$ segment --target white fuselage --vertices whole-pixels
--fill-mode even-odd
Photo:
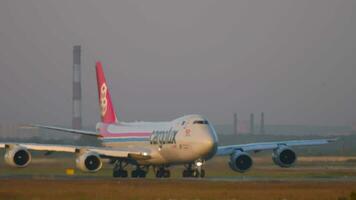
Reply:
[[[149,164],[176,164],[187,163],[199,160],[205,160],[209,159],[215,154],[217,147],[217,136],[213,127],[205,118],[199,115],[188,115],[169,122],[140,122],[126,123],[122,122],[117,124],[106,124],[98,123],[97,128],[102,136],[101,139],[104,146],[115,148],[126,147],[124,148],[140,149],[138,148],[147,149],[150,151],[151,158],[142,162]]]

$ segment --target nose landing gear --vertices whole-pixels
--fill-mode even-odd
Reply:
[[[191,164],[185,165],[185,169],[186,168],[183,172],[182,175],[184,178],[191,177],[197,178],[201,177],[201,178],[205,177],[205,170],[201,168],[202,166],[202,164],[197,164],[198,162],[194,165],[196,166],[193,168],[193,164],[189,163]]]

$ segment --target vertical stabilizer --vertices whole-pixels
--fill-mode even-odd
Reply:
[[[108,86],[105,77],[102,66],[100,62],[96,62],[96,70],[97,82],[98,92],[99,102],[101,117],[101,121],[104,123],[114,123],[118,122],[112,102]]]

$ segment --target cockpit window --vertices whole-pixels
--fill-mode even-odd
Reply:
[[[198,121],[194,121],[193,124],[208,124],[208,121],[206,120],[196,120]]]

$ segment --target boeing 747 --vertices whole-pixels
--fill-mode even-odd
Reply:
[[[203,168],[204,163],[215,156],[229,156],[229,165],[233,171],[245,172],[251,168],[254,163],[249,153],[269,150],[273,152],[272,157],[274,163],[281,167],[290,167],[294,165],[298,157],[292,148],[298,146],[322,145],[336,140],[332,139],[297,140],[255,143],[224,146],[219,146],[216,131],[208,119],[200,115],[186,115],[171,121],[159,122],[123,122],[118,119],[111,99],[110,92],[103,71],[101,63],[97,61],[96,66],[97,83],[101,118],[96,127],[96,131],[77,130],[51,126],[32,125],[41,128],[55,130],[95,137],[102,141],[102,147],[49,144],[23,143],[0,143],[0,148],[5,148],[5,161],[8,165],[21,168],[26,167],[31,161],[31,151],[60,152],[67,152],[76,154],[76,165],[80,170],[93,173],[102,169],[103,159],[109,159],[114,164],[113,171],[113,177],[128,177],[127,165],[133,165],[135,169],[131,171],[131,177],[145,177],[151,166],[154,170],[155,176],[165,178],[170,177],[169,167],[175,165],[184,165],[185,169],[182,173],[182,177],[205,177],[205,172]]]

